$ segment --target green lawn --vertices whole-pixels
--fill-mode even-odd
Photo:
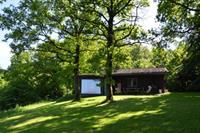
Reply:
[[[103,96],[97,97],[85,98],[80,102],[63,101],[61,102],[44,102],[23,107],[19,107],[13,110],[5,112],[0,112],[0,132],[2,133],[6,132],[13,133],[20,133],[24,132],[31,133],[91,133],[95,132],[110,133],[129,133],[127,132],[136,133],[165,133],[169,132],[174,133],[200,133],[200,93],[169,93],[169,94],[150,96],[116,96],[113,98],[117,101],[112,103],[106,104],[99,104],[106,98]]]

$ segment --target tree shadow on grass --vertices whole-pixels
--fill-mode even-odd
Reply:
[[[173,94],[172,92],[172,94],[152,99],[143,104],[143,111],[145,111],[138,115],[134,115],[130,117],[118,120],[101,128],[98,132],[111,132],[118,131],[116,132],[147,133],[175,133],[173,132],[180,133],[195,133],[200,132],[200,116],[199,112],[200,108],[200,93],[188,93],[190,94],[185,93]]]
[[[20,112],[16,112],[13,114],[5,115],[1,115],[4,117],[0,117],[0,132],[12,132],[19,133],[26,132],[30,133],[57,132],[69,133],[74,132],[74,133],[91,132],[120,132],[146,133],[165,132],[182,132],[191,131],[191,127],[195,131],[200,131],[200,127],[195,125],[197,122],[200,126],[200,119],[194,119],[196,118],[200,118],[198,111],[193,111],[191,116],[191,109],[196,109],[196,101],[200,101],[200,97],[193,97],[193,101],[191,104],[191,97],[185,97],[184,94],[170,94],[168,95],[151,97],[147,98],[136,97],[128,98],[107,104],[103,105],[100,105],[101,101],[97,102],[93,102],[95,98],[90,98],[85,102],[75,103],[70,101],[60,102],[53,102],[44,106]]]

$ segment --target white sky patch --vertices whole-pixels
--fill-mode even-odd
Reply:
[[[140,16],[141,14],[142,18],[139,22],[141,26],[142,25],[145,30],[149,30],[149,29],[158,27],[159,23],[157,21],[156,23],[156,18],[157,10],[158,2],[154,2],[153,0],[149,0],[149,2],[150,6],[145,8],[145,9],[142,10]]]
[[[12,55],[11,53],[11,49],[8,44],[6,44],[2,42],[0,42],[0,67],[4,69],[8,69],[7,68],[10,64],[10,59]]]
[[[8,43],[2,41],[4,36],[6,32],[1,30],[0,31],[0,68],[7,69],[10,64],[11,64],[10,59],[12,55],[11,50],[11,48],[10,48]],[[19,2],[19,0],[8,0],[2,4],[0,4],[0,13],[2,13],[2,9],[5,7],[7,7],[12,4],[15,5],[17,5]]]

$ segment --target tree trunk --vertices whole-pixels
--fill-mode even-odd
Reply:
[[[111,6],[112,7],[108,8],[109,19],[108,24],[108,28],[107,33],[108,31],[107,40],[107,52],[106,67],[106,87],[107,93],[106,100],[109,101],[113,101],[113,96],[112,81],[112,64],[113,48],[114,34],[113,27],[114,19],[113,17],[112,0],[111,1]]]
[[[75,101],[79,101],[81,97],[80,92],[79,76],[79,63],[80,49],[80,45],[77,45],[76,48],[76,53],[74,61],[74,89],[75,93],[74,98]]]
[[[106,101],[113,101],[113,96],[112,81],[112,54],[108,53],[107,55],[107,59],[106,63],[107,61],[106,68],[106,88],[107,92]]]

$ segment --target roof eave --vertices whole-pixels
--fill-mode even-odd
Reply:
[[[159,73],[115,73],[111,75],[116,76],[122,76],[135,75],[164,75],[168,73],[166,72],[161,72]]]

